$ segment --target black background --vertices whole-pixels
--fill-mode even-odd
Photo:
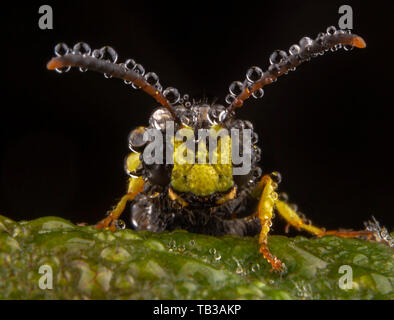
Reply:
[[[77,222],[93,223],[102,218],[106,212],[124,192],[127,178],[123,170],[123,159],[128,152],[127,135],[135,126],[146,125],[151,111],[156,105],[152,98],[125,85],[118,79],[105,79],[101,74],[73,71],[62,75],[46,70],[46,64],[53,54],[53,48],[59,42],[65,42],[70,46],[79,41],[85,41],[95,49],[109,44],[118,51],[120,62],[132,57],[149,71],[157,72],[163,86],[173,86],[195,98],[204,96],[217,97],[222,104],[230,83],[235,80],[243,80],[248,66],[257,65],[266,70],[270,53],[277,48],[286,50],[304,36],[314,37],[329,26],[338,24],[340,4],[351,4],[354,16],[354,32],[363,36],[368,48],[326,54],[305,64],[266,88],[264,99],[250,99],[238,113],[240,118],[252,120],[259,134],[263,152],[262,167],[265,172],[280,171],[284,177],[280,187],[316,225],[332,228],[361,228],[363,222],[373,215],[391,230],[394,224],[393,207],[393,181],[392,130],[393,124],[392,73],[393,37],[392,18],[393,6],[391,2],[308,1],[210,2],[197,1],[190,3],[115,1],[59,1],[52,2],[16,3],[3,6],[2,25],[2,61],[1,74],[3,78],[0,120],[0,213],[16,220],[55,215]],[[38,26],[38,7],[50,3],[54,14],[54,30],[41,30]]]

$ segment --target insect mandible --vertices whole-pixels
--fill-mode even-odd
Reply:
[[[116,230],[125,226],[119,218],[129,201],[131,201],[131,222],[136,230],[149,230],[155,232],[180,229],[217,236],[228,234],[243,236],[252,236],[259,235],[258,239],[261,253],[275,271],[284,271],[285,265],[268,250],[267,238],[275,211],[284,218],[290,226],[307,231],[316,236],[333,235],[344,237],[371,237],[371,231],[329,231],[312,225],[291,206],[284,197],[278,196],[277,189],[282,177],[278,172],[263,175],[259,165],[261,150],[258,146],[258,137],[251,122],[237,119],[234,112],[251,96],[259,99],[264,95],[263,87],[275,81],[280,76],[294,70],[302,63],[320,55],[329,50],[334,51],[342,47],[346,50],[366,47],[365,41],[359,36],[332,26],[323,33],[319,33],[315,39],[304,37],[298,43],[291,46],[287,52],[278,49],[271,54],[268,70],[263,72],[259,67],[252,67],[247,71],[246,78],[243,82],[236,81],[231,84],[225,100],[228,106],[201,100],[197,101],[186,95],[181,96],[177,89],[170,87],[164,90],[157,75],[152,72],[145,73],[145,69],[130,58],[123,63],[117,63],[118,57],[114,49],[108,46],[92,51],[86,43],[77,43],[71,50],[62,42],[55,47],[56,56],[49,61],[47,68],[61,73],[68,71],[72,67],[79,67],[80,71],[92,70],[102,73],[108,78],[118,78],[137,89],[141,89],[153,97],[161,106],[152,113],[147,127],[138,127],[129,134],[129,146],[132,152],[125,160],[125,169],[129,176],[127,192],[105,218],[97,223],[96,227],[100,229]],[[236,164],[231,161],[224,164],[205,162],[192,163],[178,161],[177,156],[180,144],[172,139],[171,163],[149,163],[143,155],[150,141],[146,136],[147,129],[156,129],[164,136],[168,131],[167,123],[173,121],[175,130],[183,130],[192,137],[196,146],[208,148],[206,141],[197,136],[197,131],[203,128],[214,133],[221,129],[238,129],[240,137],[247,132],[251,133],[249,155],[251,170],[244,174],[238,175],[233,174]],[[227,145],[227,149],[217,147],[214,152],[218,158],[224,158],[224,153],[230,149],[231,137],[220,136],[216,139],[220,145]],[[201,157],[200,151],[193,154],[194,160]]]

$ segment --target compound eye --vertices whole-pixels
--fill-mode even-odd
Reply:
[[[129,147],[132,151],[137,152],[141,152],[148,141],[144,141],[144,133],[146,132],[146,128],[142,126],[140,126],[133,130],[129,135],[128,141],[129,143]]]

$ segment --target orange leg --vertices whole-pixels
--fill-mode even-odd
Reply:
[[[327,231],[323,228],[319,228],[307,223],[305,218],[300,217],[298,213],[285,202],[280,200],[276,200],[275,206],[278,212],[288,223],[290,225],[298,229],[298,230],[302,229],[306,231],[319,237],[322,237],[328,235],[334,235],[340,237],[354,238],[355,237],[365,237],[369,239],[373,237],[373,232],[369,231],[341,231],[331,230]]]
[[[306,231],[319,237],[330,235],[349,238],[360,237],[371,239],[374,235],[372,231],[361,231],[331,230],[327,231],[323,228],[319,228],[309,223],[305,217],[301,217],[291,206],[282,200],[278,200],[278,196],[276,192],[277,184],[271,177],[271,176],[275,178],[276,174],[272,174],[263,176],[260,182],[255,189],[252,195],[255,197],[260,197],[257,212],[262,228],[259,237],[260,251],[264,257],[272,266],[272,270],[279,271],[283,271],[284,266],[279,259],[272,255],[269,250],[267,244],[267,239],[272,223],[274,207],[280,215],[288,222],[288,224],[300,230],[301,229]]]
[[[342,231],[331,230],[327,231],[324,231],[324,233],[318,236],[321,237],[327,235],[334,235],[339,237],[350,238],[365,237],[369,240],[373,238],[374,237],[374,233],[371,231],[364,230],[356,231],[348,230],[350,231]]]
[[[104,229],[113,231],[117,230],[116,226],[116,222],[124,210],[128,201],[132,201],[138,193],[140,193],[143,189],[144,184],[143,180],[140,176],[139,178],[130,178],[129,184],[128,193],[123,196],[112,211],[110,212],[108,216],[97,223],[95,227],[99,229]]]
[[[284,264],[276,257],[270,253],[267,243],[267,239],[270,228],[272,224],[272,220],[274,207],[277,196],[275,189],[277,185],[270,177],[269,175],[264,175],[256,189],[256,190],[261,191],[261,194],[257,210],[257,214],[260,220],[261,226],[261,230],[259,238],[260,251],[266,260],[270,263],[272,267],[271,271],[283,272],[284,268]]]

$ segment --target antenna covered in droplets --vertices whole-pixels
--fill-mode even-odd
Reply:
[[[122,63],[117,63],[118,59],[118,54],[111,46],[105,46],[100,49],[96,49],[92,51],[90,47],[87,43],[79,42],[71,49],[64,43],[60,43],[56,45],[54,51],[56,56],[48,62],[47,67],[50,70],[55,70],[60,73],[67,72],[73,67],[78,67],[81,72],[89,70],[96,71],[104,74],[105,78],[116,78],[123,79],[126,84],[130,85],[135,89],[141,89],[153,97],[164,107],[168,109],[174,119],[179,120],[173,107],[180,99],[179,91],[175,88],[169,87],[164,90],[156,73],[152,72],[145,73],[144,67],[140,64],[136,63],[133,59],[129,59]]]
[[[365,42],[359,35],[351,34],[350,30],[338,30],[333,26],[327,28],[326,33],[319,33],[314,41],[308,37],[303,37],[298,44],[293,44],[288,51],[289,54],[282,50],[275,50],[271,55],[269,59],[270,64],[267,71],[263,72],[262,69],[256,66],[249,68],[246,74],[246,78],[243,82],[239,81],[233,81],[229,87],[229,93],[224,100],[229,105],[227,109],[230,113],[242,106],[245,100],[252,96],[255,98],[261,98],[264,94],[263,87],[277,80],[278,77],[291,71],[293,71],[302,63],[323,54],[329,50],[336,51],[341,48],[349,52],[353,47],[362,48],[367,47]]]
[[[48,62],[47,68],[61,73],[69,71],[71,67],[78,67],[81,72],[91,70],[103,73],[106,78],[116,78],[123,79],[126,84],[130,85],[135,89],[141,89],[156,99],[162,106],[166,108],[177,123],[183,123],[179,110],[192,107],[189,98],[183,99],[176,88],[169,87],[164,90],[156,73],[152,72],[146,72],[143,66],[128,58],[124,63],[117,63],[118,55],[112,47],[105,46],[100,49],[91,50],[88,44],[79,41],[71,50],[65,43],[60,43],[55,46],[55,57]],[[233,81],[229,88],[229,93],[225,99],[228,107],[223,110],[215,110],[220,112],[219,122],[223,122],[228,117],[232,115],[235,109],[241,107],[248,97],[261,98],[264,94],[263,87],[275,81],[280,76],[294,70],[302,63],[323,54],[327,51],[336,51],[342,47],[347,51],[354,47],[361,48],[366,47],[366,43],[360,36],[353,34],[349,31],[338,30],[333,26],[327,28],[326,33],[319,33],[314,40],[308,37],[303,37],[298,44],[291,45],[287,53],[282,50],[274,50],[269,59],[270,64],[266,72],[255,65],[247,70],[245,81]]]

